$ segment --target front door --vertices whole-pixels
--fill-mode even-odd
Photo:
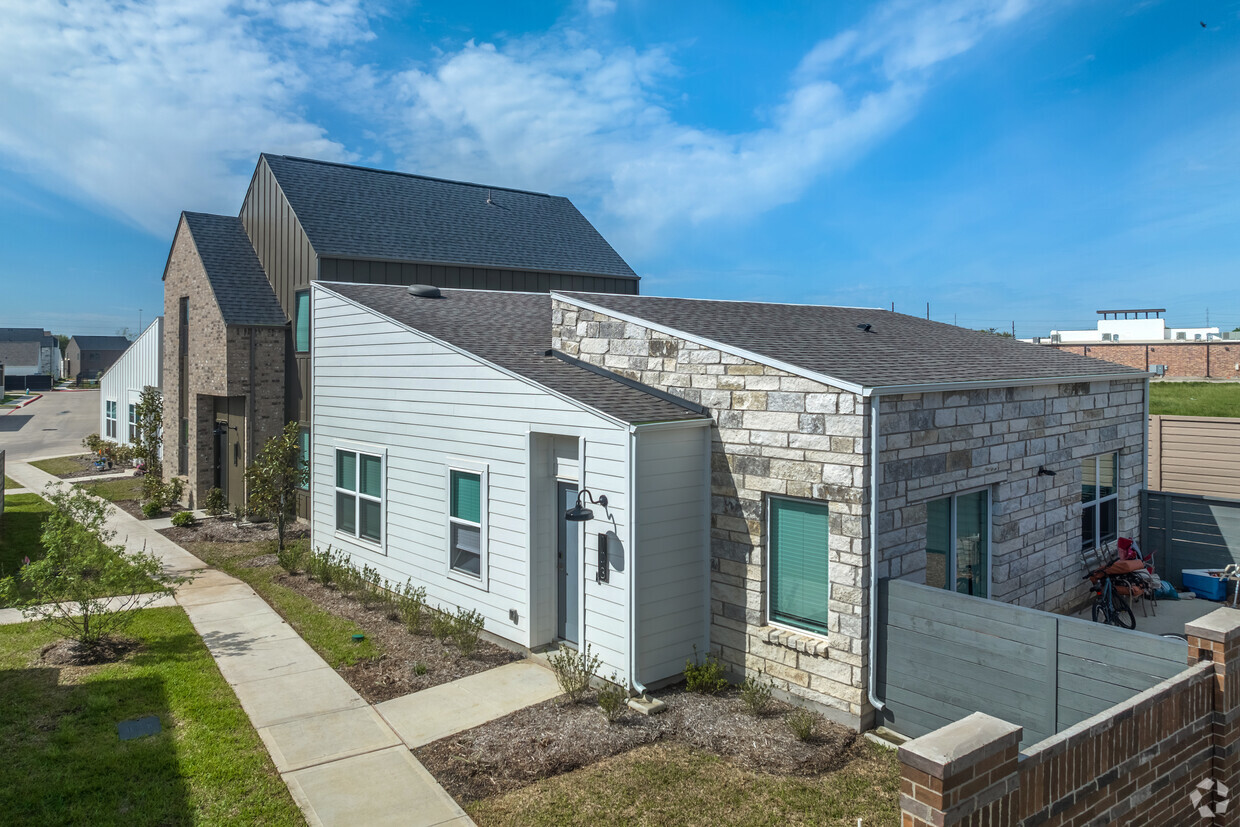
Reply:
[[[219,488],[227,497],[228,485],[228,421],[220,420],[215,423],[214,429],[215,451],[214,487]]]
[[[557,608],[558,612],[557,633],[559,639],[575,644],[579,641],[578,629],[579,569],[578,524],[567,520],[564,514],[576,504],[578,488],[574,483],[558,482],[556,499],[558,529],[557,552]]]

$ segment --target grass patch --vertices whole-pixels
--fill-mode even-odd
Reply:
[[[7,490],[25,487],[11,478],[4,476],[3,480],[4,484],[4,489]]]
[[[119,663],[86,667],[59,668],[36,665],[41,648],[55,640],[54,633],[41,625],[22,624],[0,628],[0,740],[5,746],[6,759],[0,763],[0,808],[6,822],[34,825],[231,824],[297,825],[305,822],[234,694],[180,607],[142,611],[128,631],[143,645]],[[117,722],[154,714],[161,719],[162,733],[121,743],[116,730]]]
[[[71,456],[61,457],[35,461],[29,464],[54,476],[83,471],[83,458],[90,455],[80,454]]]
[[[359,643],[353,641],[352,634],[367,632],[353,620],[334,615],[320,608],[310,599],[274,581],[283,571],[273,560],[267,564],[253,565],[255,558],[274,554],[274,543],[267,541],[235,543],[189,542],[182,544],[185,549],[209,564],[246,582],[272,606],[324,660],[334,668],[353,665],[361,661],[379,658],[384,650],[368,635]]]
[[[1224,417],[1240,417],[1240,383],[1176,382],[1150,382],[1150,414],[1155,415]]]
[[[899,824],[899,767],[894,753],[867,742],[858,747],[857,757],[842,769],[813,778],[773,776],[740,769],[712,755],[680,744],[655,744],[639,748],[576,771],[545,780],[514,792],[465,806],[478,825],[520,825],[526,827],[545,825],[716,824],[749,825],[856,825],[859,817],[865,825]]]
[[[33,560],[43,556],[43,548],[40,538],[44,522],[52,507],[35,493],[11,495],[5,497],[5,514],[0,520],[0,577],[13,575],[19,570],[23,558],[28,556]]]
[[[127,476],[112,480],[106,480],[80,485],[86,492],[111,502],[136,501],[141,499],[142,491],[142,478],[138,477]]]

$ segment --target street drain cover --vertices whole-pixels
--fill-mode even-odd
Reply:
[[[121,741],[131,740],[156,734],[161,733],[161,722],[159,716],[147,716],[140,718],[121,722],[117,724],[118,734]]]

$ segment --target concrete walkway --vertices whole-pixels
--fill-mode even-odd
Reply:
[[[0,625],[8,625],[25,622],[30,619],[19,609],[8,608],[0,610]],[[149,603],[144,603],[143,608],[159,608],[177,605],[175,597],[168,595],[159,595],[150,594],[137,596],[144,601],[146,597],[153,598]],[[114,597],[108,599],[104,610],[110,609],[114,606],[118,609],[126,608],[126,603],[133,598],[127,597]],[[70,604],[44,604],[47,606],[58,605],[62,606]],[[70,613],[74,615],[78,614],[76,608]]]

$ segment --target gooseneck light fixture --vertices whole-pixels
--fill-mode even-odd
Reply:
[[[583,504],[583,498],[588,499],[591,504],[601,505],[606,510],[608,503],[607,495],[602,495],[597,499],[586,489],[582,489],[579,493],[575,505],[565,512],[565,520],[573,522],[585,522],[594,518],[594,512]]]

